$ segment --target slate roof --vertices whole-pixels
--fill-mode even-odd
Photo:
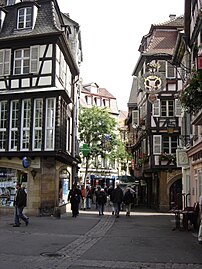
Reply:
[[[64,24],[56,1],[52,0],[46,1],[40,0],[36,0],[38,1],[29,1],[35,3],[29,3],[32,4],[38,4],[38,11],[36,20],[35,25],[33,30],[29,29],[19,30],[16,29],[16,17],[17,7],[25,3],[19,3],[14,5],[8,6],[3,6],[3,7],[7,12],[3,26],[0,32],[0,40],[9,39],[18,37],[21,38],[27,36],[34,36],[46,34],[60,33],[60,32],[64,30],[62,29],[61,25]],[[1,0],[0,0],[0,4],[1,4],[5,1]]]

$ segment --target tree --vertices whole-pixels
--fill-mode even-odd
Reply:
[[[114,118],[112,118],[106,108],[102,108],[95,106],[89,108],[81,108],[79,112],[79,129],[78,127],[80,137],[80,141],[81,141],[89,146],[90,150],[86,157],[86,165],[85,169],[84,184],[86,181],[86,176],[88,172],[92,160],[94,160],[97,156],[101,156],[104,158],[107,153],[111,151],[111,149],[115,146],[116,142],[116,122]]]

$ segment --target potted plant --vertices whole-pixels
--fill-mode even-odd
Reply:
[[[193,114],[199,111],[202,107],[202,76],[200,71],[196,71],[192,72],[191,76],[188,80],[184,88],[180,93],[179,98],[181,102],[183,108],[189,113]]]

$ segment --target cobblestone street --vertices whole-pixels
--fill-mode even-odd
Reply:
[[[189,232],[176,230],[172,231],[174,224],[174,219],[172,215],[152,212],[133,212],[131,217],[126,217],[123,211],[119,219],[114,218],[110,212],[106,212],[104,216],[100,217],[96,211],[80,211],[80,215],[76,218],[72,218],[70,213],[63,215],[61,219],[56,219],[52,217],[31,217],[30,223],[27,227],[22,224],[20,228],[13,228],[11,224],[12,220],[12,216],[1,216],[0,229],[1,236],[0,257],[0,269],[18,269],[22,268],[26,269],[31,268],[36,269],[55,268],[86,269],[113,268],[138,269],[142,268],[153,269],[202,269],[201,245],[198,244],[196,234]]]

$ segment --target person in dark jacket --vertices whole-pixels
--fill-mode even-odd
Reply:
[[[16,195],[14,203],[15,208],[14,217],[14,223],[13,227],[19,227],[20,225],[20,219],[21,219],[25,222],[26,226],[29,224],[29,218],[23,214],[23,210],[25,206],[26,208],[27,196],[27,195],[24,189],[24,188],[21,187],[21,183],[19,182],[17,182],[16,187]]]
[[[77,217],[79,213],[79,204],[82,197],[82,194],[80,189],[78,188],[76,182],[75,184],[74,182],[73,187],[70,191],[68,197],[68,202],[69,200],[71,204],[72,216],[73,217]]]
[[[101,187],[98,187],[96,193],[96,202],[98,207],[99,215],[104,215],[104,205],[105,205],[107,201],[107,197],[105,192],[104,189],[99,188]]]
[[[120,207],[123,200],[123,191],[118,183],[117,186],[112,193],[112,199],[115,212],[115,216],[118,218],[119,217]]]
[[[126,188],[126,191],[123,197],[123,201],[125,205],[126,209],[126,216],[130,216],[131,208],[132,203],[134,202],[134,198],[132,192],[131,194],[130,188]]]

